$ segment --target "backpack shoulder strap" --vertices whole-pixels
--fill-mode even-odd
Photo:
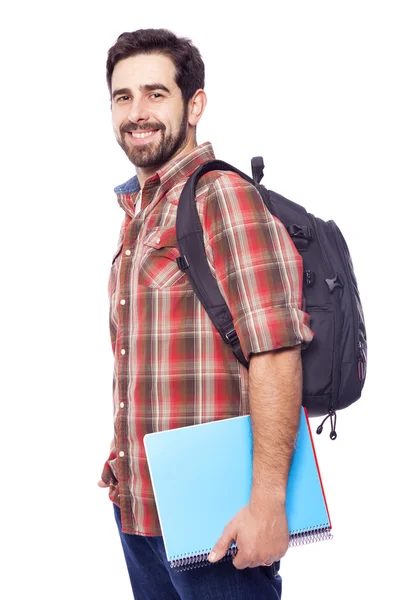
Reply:
[[[209,268],[204,244],[203,231],[196,205],[196,189],[199,179],[208,172],[218,170],[231,171],[236,173],[246,180],[254,185],[254,181],[244,173],[224,161],[216,160],[211,160],[198,167],[186,182],[180,197],[177,210],[176,229],[178,246],[181,254],[177,261],[179,268],[186,272],[196,294],[225,343],[230,345],[237,359],[248,369],[248,364],[241,349],[239,339],[235,330],[231,313]]]

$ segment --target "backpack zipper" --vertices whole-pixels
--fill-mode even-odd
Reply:
[[[367,360],[366,355],[363,344],[360,340],[358,343],[358,377],[361,383],[362,382],[363,382],[365,378],[366,374],[366,366]]]
[[[336,408],[334,400],[337,398],[337,394],[340,386],[340,369],[338,363],[338,354],[336,351],[336,327],[340,322],[340,307],[339,309],[337,294],[333,293],[334,299],[333,301],[335,314],[334,327],[333,361],[333,377],[332,394],[327,416],[316,430],[319,435],[322,431],[323,425],[326,419],[330,417],[331,430],[330,437],[333,441],[337,437],[336,428]],[[309,213],[308,214],[313,225],[313,229],[323,257],[326,269],[334,277],[333,269],[320,239],[318,225],[316,219],[313,214]]]
[[[364,381],[366,373],[366,367],[367,359],[363,343],[359,338],[360,327],[355,331],[354,348],[358,350],[355,359],[357,362],[357,366],[358,378],[360,382]],[[337,226],[335,222],[331,220],[327,223],[331,226],[336,241],[342,251],[344,258],[344,267],[349,281],[351,282],[353,278],[351,274],[346,255],[350,253],[345,247]],[[351,291],[350,295],[354,322],[359,321],[353,293]]]
[[[328,224],[333,232],[336,243],[341,251],[344,258],[344,267],[347,275],[348,281],[352,281],[351,273],[349,272],[349,268],[347,262],[346,254],[344,246],[340,236],[337,231],[337,227],[333,220],[329,220]],[[353,319],[354,323],[358,321],[353,294],[350,290],[351,303],[352,307]],[[356,330],[354,340],[354,355],[356,352],[358,341],[358,333]],[[358,359],[355,355],[355,360]]]
[[[318,231],[318,225],[316,221],[316,219],[313,214],[309,213],[309,216],[314,226],[314,229],[318,243],[319,245],[324,259],[326,270],[333,274],[331,275],[334,277],[333,269],[323,246],[321,243]]]

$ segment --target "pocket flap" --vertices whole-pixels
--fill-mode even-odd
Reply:
[[[148,230],[148,234],[144,241],[144,245],[152,247],[158,249],[165,247],[177,247],[176,231],[175,227],[156,227]]]

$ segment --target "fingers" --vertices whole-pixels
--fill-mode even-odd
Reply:
[[[233,564],[236,568],[240,570],[248,567],[249,568],[266,567],[270,567],[274,561],[270,559],[263,561],[256,560],[252,560],[248,557],[244,556],[239,556],[239,551],[237,556],[233,562]]]
[[[246,569],[244,568],[258,566],[260,561],[256,562],[254,555],[250,548],[247,552],[245,549],[246,547],[245,543],[241,544],[240,534],[238,539],[236,540],[237,546],[237,551],[234,557],[232,562],[234,567],[239,570]]]
[[[109,484],[105,484],[101,479],[99,482],[98,480],[98,486],[102,488],[106,488],[109,487]]]
[[[216,562],[224,557],[228,551],[232,543],[236,538],[236,533],[234,525],[232,523],[228,523],[223,532],[220,538],[214,546],[208,557],[209,562]]]
[[[246,553],[244,550],[240,551],[236,528],[234,523],[230,522],[225,528],[221,536],[214,546],[208,557],[209,562],[216,562],[222,559],[226,554],[231,546],[232,541],[236,541],[238,547],[236,555],[232,561],[234,566],[239,570],[247,568],[253,568],[261,566],[271,566],[274,561],[271,557],[264,560],[260,559],[255,559],[254,552],[250,551]]]
[[[233,561],[233,564],[237,570],[242,570],[246,568],[252,568],[252,563],[248,561],[248,559],[242,557],[238,559],[239,554],[239,552],[237,556]],[[255,565],[253,566],[257,566],[259,565]]]
[[[254,561],[254,556],[247,554],[239,548],[236,556],[233,561],[233,564],[238,570],[242,570],[248,567],[253,568],[259,566],[259,562]]]

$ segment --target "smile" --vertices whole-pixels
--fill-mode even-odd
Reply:
[[[157,132],[157,130],[151,130],[153,131],[145,132],[129,132],[134,138],[141,139],[146,138],[151,136]]]

